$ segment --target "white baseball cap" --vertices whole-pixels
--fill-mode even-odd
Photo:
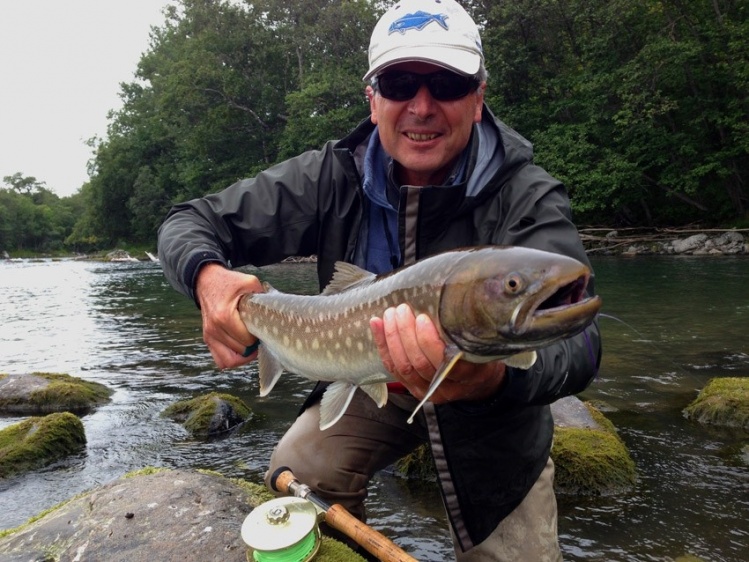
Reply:
[[[413,61],[428,62],[465,75],[475,75],[479,70],[483,57],[480,35],[475,23],[462,6],[454,0],[401,0],[390,8],[380,19],[373,30],[368,53],[369,57],[369,69],[363,80],[368,80],[390,65],[402,62]]]

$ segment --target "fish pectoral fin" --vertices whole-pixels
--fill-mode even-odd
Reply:
[[[537,353],[534,351],[528,351],[507,357],[501,360],[508,366],[527,370],[537,361]]]
[[[279,379],[283,371],[283,366],[274,354],[268,349],[266,345],[260,345],[258,349],[258,358],[259,380],[260,389],[259,396],[264,397],[269,394]]]
[[[459,351],[448,357],[440,366],[435,374],[429,387],[424,397],[416,407],[407,421],[407,423],[411,424],[415,416],[422,407],[434,393],[450,372],[454,366],[463,356],[465,352]]]
[[[388,397],[388,392],[386,383],[381,383],[369,384],[361,385],[359,388],[372,398],[379,408],[381,408],[387,403]]]
[[[371,283],[376,279],[376,275],[352,264],[339,261],[335,263],[335,270],[332,278],[330,282],[324,289],[321,294],[326,295],[337,294],[358,286],[363,286]]]
[[[320,430],[325,430],[332,426],[342,417],[349,405],[352,399],[357,387],[353,384],[341,381],[337,381],[328,386],[324,393],[321,401],[320,414]]]

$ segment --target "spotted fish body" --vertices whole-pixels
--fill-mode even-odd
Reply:
[[[321,403],[321,430],[330,427],[343,415],[357,388],[362,388],[381,408],[387,401],[387,382],[394,380],[383,366],[369,326],[371,317],[381,317],[387,308],[407,302],[416,314],[425,313],[432,319],[447,345],[445,363],[438,371],[424,401],[434,392],[458,358],[478,363],[502,359],[509,365],[527,368],[536,360],[535,349],[577,333],[592,321],[601,304],[599,297],[583,298],[590,272],[587,267],[572,258],[539,250],[517,247],[486,246],[442,253],[386,275],[376,276],[353,265],[339,262],[332,281],[322,294],[314,296],[282,293],[265,284],[266,292],[246,295],[239,300],[239,313],[248,330],[261,341],[258,357],[261,396],[267,396],[285,370],[313,380],[331,381]]]

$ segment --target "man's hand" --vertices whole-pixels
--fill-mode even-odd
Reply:
[[[262,284],[256,276],[230,270],[217,263],[209,263],[201,268],[198,274],[195,288],[202,315],[203,338],[217,366],[222,369],[235,367],[251,362],[256,356],[256,352],[246,357],[243,355],[246,349],[257,341],[248,331],[241,319],[237,308],[239,300],[244,294],[263,292]]]
[[[413,396],[420,400],[424,397],[437,369],[444,362],[446,346],[432,320],[425,313],[415,317],[411,308],[404,303],[395,308],[390,308],[385,311],[382,318],[371,318],[370,325],[381,358],[387,370],[408,389]],[[481,364],[472,363],[460,360],[453,368],[447,377],[429,400],[437,404],[460,400],[481,400],[490,398],[500,389],[505,377],[505,364],[499,361]]]

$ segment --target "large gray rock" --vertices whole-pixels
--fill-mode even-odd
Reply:
[[[57,561],[83,560],[117,562],[175,561],[186,562],[246,562],[246,547],[240,537],[241,523],[251,510],[248,495],[238,486],[221,476],[194,472],[168,470],[146,475],[121,479],[65,504],[0,541],[0,562]]]

